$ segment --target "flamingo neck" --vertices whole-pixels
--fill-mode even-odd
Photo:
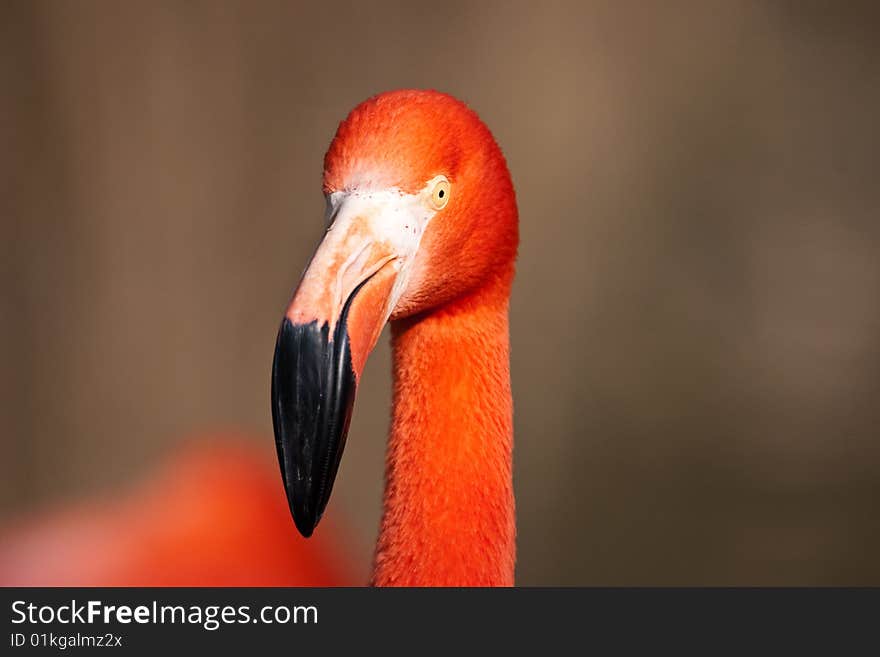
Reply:
[[[387,453],[384,507],[372,583],[381,586],[512,586],[515,558],[515,527],[512,470],[513,429],[509,363],[508,302],[512,272],[477,292],[429,313],[392,323],[394,385],[392,423]]]

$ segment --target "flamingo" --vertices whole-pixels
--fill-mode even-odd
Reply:
[[[270,456],[255,448],[256,443],[231,431],[212,432],[189,438],[157,467],[147,471],[140,481],[126,488],[118,488],[94,498],[64,503],[60,507],[18,519],[0,530],[0,586],[341,586],[357,582],[356,573],[343,546],[343,531],[332,526],[317,544],[291,534],[288,507],[277,485],[277,474]]]
[[[512,466],[513,440],[508,308],[518,242],[518,216],[513,185],[504,157],[488,128],[467,105],[444,92],[400,89],[375,96],[357,105],[340,125],[324,158],[323,189],[326,199],[326,231],[289,302],[277,336],[272,371],[272,414],[281,473],[294,523],[303,537],[311,536],[328,503],[345,444],[356,391],[368,356],[389,320],[393,355],[393,410],[387,450],[383,511],[370,584],[378,586],[510,586],[514,584],[515,524]]]

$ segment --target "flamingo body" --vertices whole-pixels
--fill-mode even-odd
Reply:
[[[285,501],[277,486],[277,472],[265,455],[237,436],[214,434],[193,440],[133,487],[32,517],[5,528],[0,537],[0,584],[7,586],[342,586],[356,582],[335,526],[316,541],[307,541],[291,532]]]

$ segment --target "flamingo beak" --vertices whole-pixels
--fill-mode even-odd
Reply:
[[[296,526],[303,536],[310,537],[328,502],[344,449],[358,383],[368,355],[373,348],[405,284],[406,255],[388,234],[389,225],[379,217],[382,208],[353,203],[337,212],[333,222],[312,259],[287,309],[277,336],[272,373],[272,414],[277,451],[288,502]]]

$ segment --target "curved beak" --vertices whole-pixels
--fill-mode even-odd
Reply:
[[[321,517],[329,499],[345,445],[357,387],[367,357],[374,346],[405,284],[406,258],[395,238],[393,225],[383,219],[388,209],[377,203],[340,202],[330,227],[312,259],[287,309],[277,336],[272,373],[272,414],[277,451],[283,480],[294,521],[302,536],[310,536]]]

